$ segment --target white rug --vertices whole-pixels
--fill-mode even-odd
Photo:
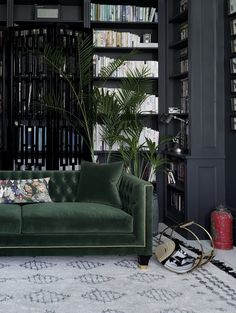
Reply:
[[[157,263],[154,257],[151,258],[148,270],[141,270],[137,268],[136,256],[86,256],[80,257],[0,257],[0,313],[7,313],[198,313],[236,312],[236,280],[210,263],[206,265],[201,269],[187,274],[180,275],[170,272]]]

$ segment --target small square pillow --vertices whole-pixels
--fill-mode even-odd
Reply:
[[[117,162],[106,164],[98,164],[84,161],[81,165],[80,177],[78,191],[78,202],[88,202],[99,203],[121,208],[122,206],[118,188],[123,170],[123,162]]]
[[[32,179],[12,180],[0,180],[0,203],[25,203],[52,202],[51,198],[50,198],[48,190],[48,186],[50,178],[40,178],[36,179]]]

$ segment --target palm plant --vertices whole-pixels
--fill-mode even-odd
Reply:
[[[120,154],[128,170],[133,174],[139,177],[144,178],[149,169],[149,178],[165,163],[158,152],[158,145],[146,137],[146,143],[139,144],[139,139],[143,126],[139,118],[141,104],[145,101],[151,88],[150,81],[146,79],[149,75],[149,71],[145,66],[141,69],[127,70],[126,77],[121,79],[119,88],[112,92],[105,88],[106,82],[112,75],[126,60],[134,55],[137,51],[132,51],[129,55],[119,57],[107,66],[102,68],[100,74],[101,81],[98,85],[91,89],[93,79],[93,75],[91,66],[95,50],[90,37],[83,39],[82,36],[78,36],[77,63],[77,68],[79,76],[78,84],[75,84],[70,75],[65,72],[66,57],[61,50],[50,46],[46,46],[42,54],[42,56],[47,65],[62,79],[66,82],[74,97],[75,106],[66,107],[62,100],[60,91],[51,93],[43,96],[40,103],[46,107],[57,112],[63,116],[80,135],[90,151],[92,161],[94,161],[94,149],[93,130],[96,123],[100,121],[102,125],[102,137],[108,147],[108,153],[107,162],[111,162],[112,148],[116,142],[120,145]],[[144,149],[148,147],[148,151]]]
[[[127,170],[128,171],[138,177],[151,181],[158,170],[159,170],[165,166],[166,162],[160,153],[160,147],[171,140],[168,138],[162,139],[159,145],[146,137],[144,143],[140,143],[140,138],[142,130],[144,126],[140,119],[141,109],[141,105],[148,96],[148,93],[151,89],[150,81],[146,79],[149,75],[149,70],[145,67],[140,70],[136,69],[132,71],[127,70],[127,77],[122,79],[121,78],[120,88],[110,93],[102,88],[96,90],[94,97],[98,107],[98,111],[101,115],[102,127],[102,137],[108,148],[108,155],[107,162],[109,162],[112,154],[112,148],[115,143],[118,143],[120,147],[119,152]]]
[[[73,94],[75,106],[72,106],[68,109],[63,102],[61,94],[59,90],[42,96],[40,105],[43,105],[49,109],[57,112],[64,117],[80,135],[83,141],[87,146],[90,152],[91,158],[94,162],[94,154],[93,131],[94,126],[97,120],[97,102],[95,101],[98,88],[91,89],[93,78],[93,74],[91,66],[93,62],[93,56],[95,51],[90,35],[84,39],[79,35],[77,38],[77,70],[79,77],[78,84],[75,84],[71,78],[71,75],[65,72],[66,57],[61,49],[47,45],[41,54],[43,59],[50,69],[66,82],[72,94]],[[127,58],[121,56],[102,69],[101,76],[103,83],[122,65]],[[106,94],[102,94],[103,102],[105,103],[111,101],[111,98]],[[134,55],[134,51],[128,55],[130,55]]]
[[[46,45],[42,53],[43,60],[53,72],[66,82],[73,95],[75,104],[76,104],[74,108],[67,108],[63,102],[61,94],[59,90],[42,96],[41,103],[50,110],[53,110],[61,114],[82,137],[84,142],[89,149],[93,161],[94,156],[93,145],[92,126],[94,122],[94,115],[95,111],[93,107],[93,104],[90,100],[89,89],[92,79],[92,72],[91,68],[92,58],[94,52],[94,48],[91,44],[91,38],[89,37],[84,39],[80,36],[78,36],[77,63],[78,73],[79,77],[78,84],[75,85],[71,79],[71,75],[65,72],[66,57],[61,49]]]
[[[108,156],[107,161],[109,163],[113,146],[116,142],[120,142],[122,138],[122,134],[126,133],[129,130],[137,130],[137,126],[141,130],[143,126],[141,124],[138,118],[138,114],[140,110],[140,106],[147,97],[147,93],[149,86],[147,83],[147,78],[149,74],[149,70],[145,67],[141,70],[135,69],[132,71],[128,70],[126,74],[127,77],[121,79],[120,86],[121,87],[112,92],[104,89],[104,83],[108,76],[107,72],[102,72],[103,84],[93,90],[93,101],[97,103],[97,111],[100,116],[102,127],[102,137],[108,148]]]

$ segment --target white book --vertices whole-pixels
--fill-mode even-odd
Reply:
[[[149,22],[153,22],[154,16],[155,16],[156,8],[151,8],[150,14],[149,17]]]

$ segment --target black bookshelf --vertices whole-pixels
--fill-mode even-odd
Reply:
[[[226,164],[225,171],[226,193],[226,198],[225,203],[227,207],[231,210],[233,217],[233,227],[234,245],[236,241],[236,231],[235,233],[236,225],[236,208],[235,189],[233,185],[233,182],[235,178],[236,172],[235,160],[236,156],[236,149],[234,144],[236,137],[236,91],[235,87],[236,77],[235,73],[236,73],[235,63],[236,59],[236,7],[234,3],[229,1],[225,1],[224,14],[225,12],[225,61],[226,59],[225,68],[225,148]]]
[[[13,60],[12,71],[11,101],[12,105],[11,115],[14,121],[14,129],[12,145],[12,149],[14,152],[14,168],[19,169],[67,169],[65,168],[74,169],[80,164],[82,148],[80,139],[78,135],[64,119],[58,114],[40,105],[42,98],[47,95],[60,90],[60,98],[64,101],[62,105],[66,110],[76,112],[73,104],[74,100],[68,85],[46,66],[42,56],[39,52],[43,50],[47,45],[64,48],[66,57],[64,72],[69,75],[76,85],[78,82],[78,73],[76,69],[77,36],[82,32],[76,28],[65,27],[62,25],[50,26],[27,26],[15,27],[10,30],[11,40],[12,44],[11,48]]]
[[[0,28],[0,167],[2,162],[1,161],[3,156],[4,146],[4,120],[5,100],[5,32],[4,28]]]
[[[4,34],[8,39],[4,46],[6,55],[3,66],[4,75],[0,82],[0,93],[4,93],[4,119],[0,115],[0,121],[4,120],[4,125],[1,137],[0,150],[2,150],[0,168],[5,169],[27,169],[31,170],[42,169],[78,169],[82,158],[88,158],[86,147],[82,146],[82,140],[69,124],[59,115],[39,105],[42,96],[55,90],[60,90],[66,109],[75,111],[73,96],[65,82],[50,71],[46,66],[40,54],[48,43],[54,47],[61,47],[66,56],[65,73],[69,74],[74,83],[78,83],[79,75],[76,69],[76,39],[79,32],[83,37],[92,33],[87,28],[89,19],[88,1],[61,0],[57,1],[52,0],[46,1],[31,1],[16,0],[12,1],[0,1],[0,26],[7,26]],[[45,15],[37,16],[37,6],[45,9],[44,13],[50,8],[56,8],[58,14],[51,16]],[[0,47],[0,60],[2,57],[2,51]],[[7,78],[7,89],[5,82]]]
[[[180,0],[159,0],[160,15],[159,28],[165,29],[165,35],[160,37],[159,46],[159,58],[165,58],[165,62],[160,64],[160,75],[163,79],[159,81],[160,114],[165,113],[165,116],[175,115],[178,119],[166,119],[160,126],[161,135],[173,136],[173,142],[167,145],[164,154],[168,161],[167,174],[163,175],[163,202],[159,204],[164,208],[163,219],[168,225],[189,220],[194,220],[210,230],[210,213],[219,203],[224,202],[225,196],[224,173],[224,134],[217,125],[224,125],[224,89],[224,51],[222,43],[224,39],[224,9],[225,1],[221,0],[198,1],[190,0],[186,1]],[[172,111],[172,107],[178,108],[183,115],[168,113]],[[185,172],[180,182],[178,175],[179,171]],[[212,36],[213,32],[216,36]]]

